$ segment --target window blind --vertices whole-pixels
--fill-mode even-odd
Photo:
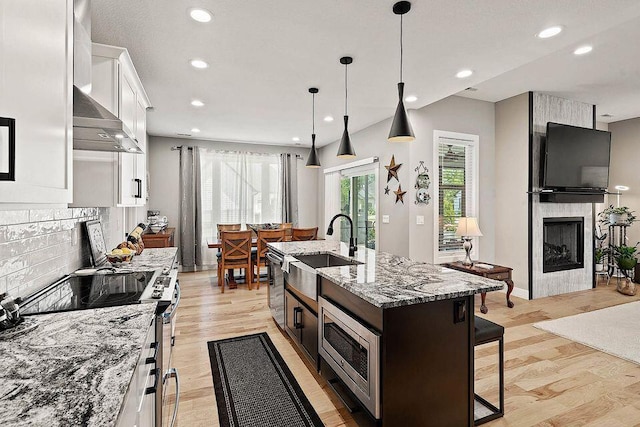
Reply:
[[[445,254],[462,250],[462,241],[455,233],[459,218],[467,216],[474,216],[475,209],[474,202],[475,198],[473,193],[475,188],[473,180],[475,175],[474,166],[475,146],[466,141],[441,137],[438,141],[438,222],[438,251]]]

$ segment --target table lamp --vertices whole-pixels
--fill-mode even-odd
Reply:
[[[472,237],[476,237],[483,236],[478,226],[477,218],[471,217],[462,217],[458,219],[458,224],[455,235],[462,237],[464,241],[463,246],[466,252],[466,256],[462,264],[468,266],[472,266],[473,264],[470,255],[472,248]]]

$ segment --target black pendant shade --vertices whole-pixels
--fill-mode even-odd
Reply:
[[[414,133],[405,108],[403,100],[404,94],[404,83],[400,82],[398,85],[398,91],[399,99],[398,103],[392,124],[388,138],[388,141],[393,142],[409,142],[415,139]]]
[[[348,92],[347,69],[348,65],[353,62],[353,58],[346,56],[341,58],[340,59],[340,63],[345,65],[345,106],[344,125],[344,129],[341,140],[337,155],[337,157],[348,158],[355,157],[356,155],[355,151],[351,142],[350,136],[348,130],[348,119],[349,119],[347,111],[348,101]]]
[[[351,142],[351,140],[348,131],[348,117],[346,114],[344,117],[344,129],[341,140],[339,148],[337,155],[339,157],[347,158],[357,156]]]
[[[398,93],[399,99],[398,103],[392,124],[388,138],[389,142],[409,142],[414,140],[415,136],[404,105],[404,84],[402,76],[403,66],[403,32],[402,19],[403,15],[409,12],[411,8],[411,3],[407,1],[400,1],[393,5],[393,13],[400,16],[400,81],[398,84]]]
[[[316,88],[309,88],[309,91],[312,95],[312,144],[306,165],[306,167],[317,168],[321,167],[315,143],[316,136],[315,131],[315,94],[320,91]]]
[[[315,144],[316,135],[312,133],[312,146],[309,153],[308,159],[306,165],[306,167],[314,168],[318,168],[321,167],[321,163],[320,163],[317,151]]]

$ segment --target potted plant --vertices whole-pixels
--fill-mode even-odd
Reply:
[[[637,263],[636,253],[639,242],[634,246],[629,246],[621,245],[613,248],[614,254],[614,259],[617,265],[624,275],[628,278],[628,271],[633,270]]]
[[[594,237],[595,241],[594,254],[595,268],[596,272],[600,272],[604,271],[604,259],[605,255],[608,255],[608,249],[604,249],[604,243],[609,234],[603,233],[599,224],[594,231]]]
[[[636,216],[634,215],[634,211],[631,211],[628,207],[624,206],[620,207],[615,207],[611,205],[598,214],[600,222],[605,225],[629,225],[636,220]]]
[[[602,247],[597,247],[594,252],[595,264],[595,270],[596,272],[600,272],[604,271],[604,265],[603,261],[605,256],[607,252],[606,249],[600,248]]]
[[[636,287],[629,275],[629,271],[635,268],[637,264],[636,254],[637,250],[637,247],[640,243],[639,241],[635,246],[626,246],[624,245],[613,247],[614,259],[624,278],[618,278],[616,287],[618,292],[631,296],[636,294]]]

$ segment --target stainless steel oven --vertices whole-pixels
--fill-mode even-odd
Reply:
[[[268,273],[269,295],[269,305],[273,318],[280,328],[284,330],[285,320],[285,313],[284,306],[285,302],[284,289],[284,274],[283,269],[284,256],[270,249],[266,254],[266,257],[268,261]]]
[[[319,297],[318,325],[320,341],[319,354],[336,373],[342,381],[371,413],[376,419],[380,418],[380,334],[372,330],[331,302],[323,297]]]

